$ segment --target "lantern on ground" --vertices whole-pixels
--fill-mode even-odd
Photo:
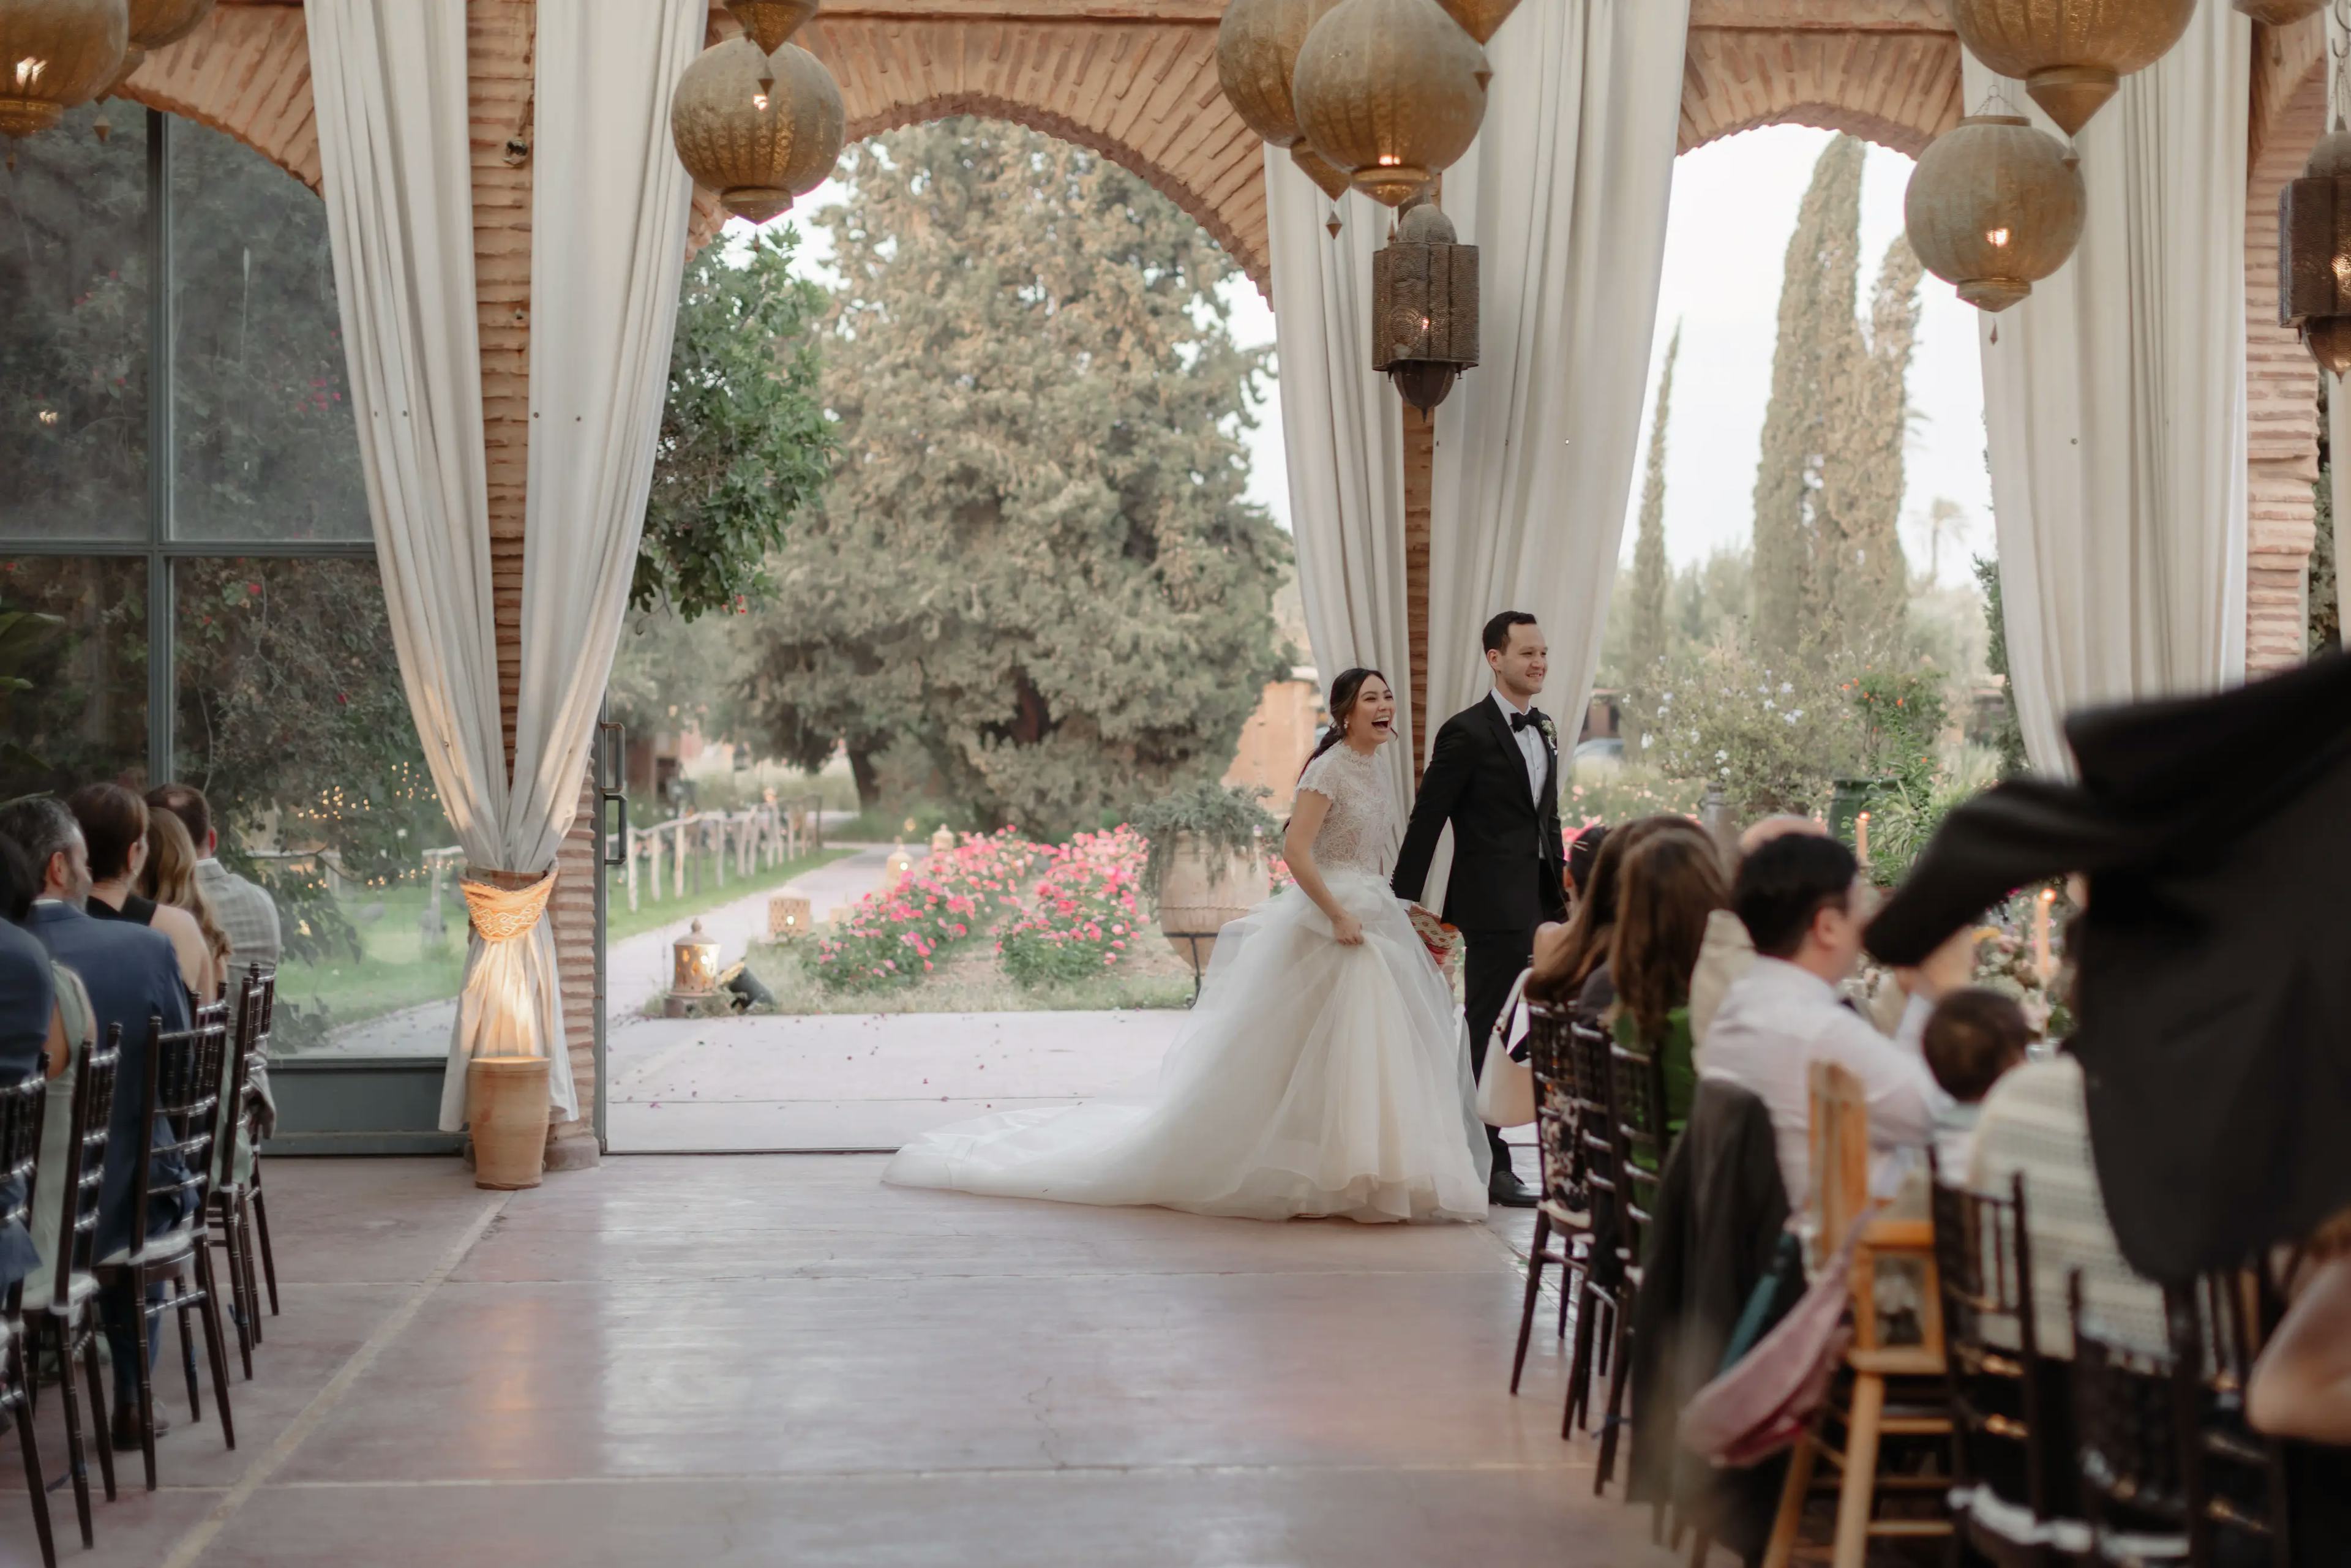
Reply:
[[[2120,78],[2155,63],[2179,41],[2193,15],[2197,0],[1952,0],[1951,21],[1963,46],[1993,72],[2022,80],[2030,96],[2070,137],[2116,93]]]
[[[787,211],[794,198],[811,191],[832,172],[845,136],[845,110],[837,85],[820,60],[789,42],[767,54],[748,38],[734,38],[706,48],[680,78],[672,105],[673,141],[681,162],[697,183],[718,193],[721,203],[731,214],[757,225]]]
[[[715,990],[718,980],[720,943],[705,936],[701,921],[693,920],[689,932],[674,942],[674,963],[671,998],[681,1000],[709,997]]]
[[[1343,0],[1313,26],[1300,51],[1292,86],[1299,127],[1319,154],[1351,175],[1353,187],[1395,207],[1427,186],[1472,143],[1482,120],[1489,72],[1482,48],[1433,0]]]
[[[2324,7],[2325,0],[2234,0],[2234,9],[2274,29],[2293,26],[2316,14]]]
[[[810,935],[813,923],[811,902],[804,896],[784,894],[771,894],[768,902],[768,934],[770,942],[790,942]]]
[[[2294,327],[2316,362],[2338,377],[2351,370],[2351,132],[2339,121],[2315,146],[2302,177],[2286,183],[2280,193],[2279,308],[2281,325]]]
[[[820,9],[818,0],[726,0],[726,8],[763,52],[771,54],[788,40]]]
[[[1230,0],[1218,26],[1217,44],[1217,74],[1223,93],[1247,126],[1271,146],[1292,149],[1301,138],[1292,99],[1292,77],[1299,52],[1311,26],[1339,0]]]
[[[1373,365],[1389,377],[1405,402],[1426,413],[1443,401],[1459,372],[1478,363],[1479,287],[1477,246],[1458,244],[1455,228],[1433,202],[1423,201],[1405,211],[1388,245],[1373,255]]]
[[[2019,116],[1982,115],[1964,119],[1928,147],[1917,162],[1905,196],[1905,224],[1909,243],[1925,268],[1955,286],[1960,298],[1988,312],[1998,312],[2029,295],[2032,284],[2054,272],[2071,256],[2078,242],[2085,216],[2085,194],[2076,162],[2062,143]]]
[[[129,16],[124,0],[7,0],[0,5],[0,133],[20,138],[56,126],[65,110],[90,99],[115,78],[128,45]]]

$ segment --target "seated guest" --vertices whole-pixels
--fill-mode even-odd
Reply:
[[[1568,893],[1572,903],[1581,901],[1590,885],[1593,863],[1610,831],[1605,823],[1593,823],[1577,834],[1568,845],[1565,872]]]
[[[1696,1086],[1689,1030],[1688,988],[1710,914],[1729,906],[1729,896],[1715,846],[1701,836],[1661,832],[1636,847],[1619,872],[1619,914],[1612,941],[1610,965],[1617,992],[1610,1020],[1620,1044],[1658,1055],[1664,1078],[1667,1130],[1677,1134],[1687,1119]]]
[[[1632,852],[1658,833],[1679,832],[1711,845],[1703,830],[1686,817],[1660,814],[1635,820],[1611,832],[1593,859],[1588,889],[1555,945],[1540,943],[1527,992],[1530,998],[1556,1005],[1571,1004],[1598,1014],[1614,1002],[1615,989],[1607,964],[1621,901],[1621,868]]]
[[[2252,1427],[2273,1437],[2351,1448],[2351,1214],[2337,1216],[2306,1243],[2297,1277],[2290,1282],[2290,1305],[2254,1364],[2247,1389],[2247,1415]]]
[[[1813,1189],[1810,1162],[1810,1068],[1816,1061],[1834,1061],[1855,1073],[1865,1096],[1872,1145],[1882,1151],[1921,1150],[1931,1135],[1940,1093],[1918,1051],[1918,1037],[1934,998],[1957,985],[1945,954],[1904,979],[1912,998],[1896,1040],[1890,1040],[1844,1003],[1837,988],[1857,965],[1871,896],[1850,848],[1826,836],[1790,833],[1761,847],[1740,867],[1732,904],[1749,932],[1758,956],[1750,970],[1730,987],[1713,1025],[1700,1077],[1726,1079],[1756,1093],[1771,1114],[1792,1212],[1805,1213]],[[1872,1186],[1889,1195],[1902,1174],[1900,1162],[1884,1162]]]
[[[149,807],[172,813],[184,826],[197,859],[195,882],[230,945],[226,968],[231,977],[240,977],[254,964],[273,969],[280,961],[282,948],[280,925],[275,903],[266,889],[228,869],[216,859],[221,839],[205,796],[190,785],[171,782],[148,792]]]
[[[193,997],[208,998],[217,993],[217,966],[210,945],[193,913],[172,904],[161,904],[137,891],[151,857],[150,812],[141,797],[114,783],[99,783],[76,790],[67,802],[82,831],[89,857],[92,883],[85,909],[92,917],[152,926],[172,940],[184,984]]]
[[[1930,1071],[1948,1098],[1937,1113],[1934,1143],[1938,1163],[1949,1180],[1964,1180],[1971,1166],[1975,1134],[1984,1098],[2001,1077],[2024,1062],[2034,1033],[2021,1006],[2012,998],[1991,989],[1970,987],[1946,995],[1925,1023],[1921,1047]]]
[[[2045,1061],[2028,1061],[2000,1078],[1983,1101],[1968,1180],[1980,1191],[2006,1191],[2018,1173],[2024,1175],[2026,1219],[2040,1352],[2070,1361],[2072,1345],[2067,1282],[2075,1270],[2083,1272],[2085,1312],[2119,1341],[2156,1355],[2167,1352],[2165,1301],[2159,1287],[2140,1276],[2125,1262],[2109,1221],[2091,1150],[2082,1066],[2069,1052]]]
[[[160,1015],[165,1030],[185,1030],[190,1022],[187,996],[170,940],[153,930],[125,923],[93,920],[83,910],[90,883],[86,845],[73,815],[57,800],[34,797],[0,806],[0,835],[13,840],[33,867],[39,892],[30,915],[30,929],[55,959],[76,971],[88,989],[100,1039],[111,1025],[121,1025],[120,1061],[101,1190],[97,1250],[100,1257],[126,1250],[132,1244],[133,1180],[141,1158],[170,1134],[160,1120],[142,1127],[140,1087],[146,1080],[151,1015]],[[138,1444],[136,1303],[124,1292],[110,1292],[101,1304],[116,1374],[113,1437],[118,1447]],[[183,1218],[171,1205],[149,1213],[150,1235],[170,1230]]]
[[[1702,1051],[1714,1018],[1729,986],[1751,967],[1755,950],[1744,925],[1733,910],[1724,907],[1710,916],[1699,958],[1691,977],[1689,1009],[1694,1050]],[[1737,848],[1741,862],[1765,843],[1790,833],[1826,834],[1825,826],[1811,818],[1788,813],[1765,817],[1743,831]]]
[[[0,841],[0,1086],[13,1086],[36,1074],[56,1074],[54,1049],[63,1039],[54,977],[46,950],[23,928],[37,892],[23,854]],[[0,1295],[32,1273],[39,1260],[27,1225],[12,1221],[0,1233]],[[14,1183],[0,1185],[0,1207],[12,1207],[23,1198]]]
[[[146,838],[149,852],[140,890],[156,904],[159,911],[174,910],[188,916],[197,928],[202,968],[201,982],[191,989],[201,1002],[219,997],[233,947],[199,886],[196,856],[183,821],[166,810],[151,814]]]

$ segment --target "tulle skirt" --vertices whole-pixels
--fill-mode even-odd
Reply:
[[[1071,1106],[998,1113],[926,1134],[906,1145],[885,1169],[883,1180],[899,1185],[1100,1205],[1152,1205],[1205,1214],[1270,1219],[1339,1216],[1364,1221],[1483,1220],[1488,1213],[1489,1148],[1476,1110],[1464,1026],[1453,996],[1384,881],[1363,872],[1332,873],[1330,889],[1364,925],[1363,946],[1339,946],[1327,915],[1293,886],[1222,928],[1197,1004],[1152,1085]]]

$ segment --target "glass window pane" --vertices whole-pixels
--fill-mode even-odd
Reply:
[[[0,166],[0,538],[143,538],[147,535],[148,354],[147,168],[144,112],[113,103],[74,109],[54,131],[10,142],[16,167]],[[104,140],[95,132],[101,117],[111,125]]]
[[[277,903],[287,951],[280,974],[278,1040],[284,1050],[359,1055],[445,1053],[465,946],[466,915],[455,885],[455,842],[429,779],[402,688],[375,564],[368,559],[246,558],[176,562],[176,776],[204,790],[223,833],[222,855],[233,868],[268,885]]]
[[[176,119],[172,124],[176,481],[173,513],[176,538],[219,540],[366,540],[371,533],[345,365],[323,203],[316,193],[261,155],[219,131]]]
[[[144,788],[148,747],[146,562],[137,558],[20,557],[0,559],[0,800],[32,792],[68,790],[85,782],[113,779]]]

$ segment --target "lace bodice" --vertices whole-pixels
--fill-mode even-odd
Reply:
[[[1332,802],[1311,848],[1315,862],[1325,873],[1343,868],[1385,878],[1395,832],[1395,814],[1385,769],[1375,754],[1366,756],[1342,743],[1311,760],[1297,788],[1321,796]]]

